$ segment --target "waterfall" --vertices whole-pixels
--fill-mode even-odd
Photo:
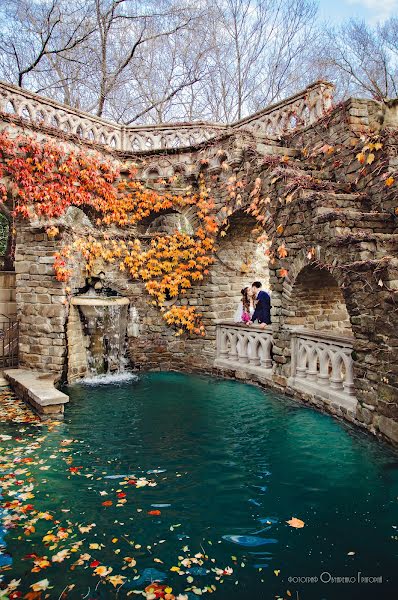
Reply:
[[[87,375],[91,377],[108,374],[120,374],[126,370],[128,363],[126,355],[127,346],[126,340],[129,302],[128,298],[80,295],[73,298],[71,302],[79,311],[85,341],[87,361]]]

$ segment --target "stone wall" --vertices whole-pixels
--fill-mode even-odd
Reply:
[[[66,318],[68,310],[64,285],[55,280],[53,270],[54,254],[58,246],[58,242],[50,241],[42,229],[30,228],[20,222],[18,226],[18,231],[15,261],[17,314],[20,325],[19,342],[19,358],[21,366],[35,369],[51,371],[61,375],[65,369],[66,346]]]
[[[139,313],[140,335],[129,339],[129,353],[134,369],[177,369],[221,374],[214,366],[217,320],[233,318],[240,296],[240,289],[258,278],[272,293],[273,368],[272,385],[286,391],[291,368],[291,326],[302,326],[354,335],[354,383],[359,405],[356,420],[371,431],[398,441],[398,353],[396,294],[398,287],[397,224],[394,212],[394,191],[387,190],[382,175],[395,168],[397,145],[393,134],[381,131],[380,105],[371,101],[350,100],[319,122],[272,145],[242,131],[198,148],[151,155],[123,157],[125,167],[134,162],[138,163],[139,176],[157,186],[150,174],[154,168],[161,178],[179,174],[179,185],[197,185],[199,177],[203,177],[218,210],[220,223],[228,215],[224,236],[220,236],[214,262],[207,279],[196,286],[179,302],[196,306],[203,316],[206,333],[204,338],[178,337],[173,329],[166,326],[159,311],[152,306],[142,283],[130,280],[111,265],[98,265],[98,270],[105,273],[104,284],[126,296]],[[67,329],[68,300],[64,286],[53,279],[51,262],[54,250],[75,236],[100,233],[75,219],[61,240],[49,241],[43,229],[19,226],[16,261],[18,314],[21,321],[21,359],[23,364],[61,374],[67,363],[67,340],[70,352],[70,371],[75,377],[84,371],[84,359],[75,351],[83,346],[76,313],[70,312]],[[261,196],[270,215],[261,228],[273,242],[268,249],[274,259],[269,263],[253,232],[254,220],[246,212],[257,177],[262,181]],[[376,161],[363,170],[354,156],[363,144],[359,136],[379,131],[383,144]],[[81,265],[75,264],[69,294],[75,295],[85,283]],[[230,179],[243,182],[241,192],[231,201],[229,185]],[[191,207],[182,217],[195,223],[195,210]],[[140,234],[156,230],[157,223],[147,222]],[[279,258],[277,249],[283,243],[288,251],[287,257]],[[166,221],[161,219],[157,224],[163,228]]]

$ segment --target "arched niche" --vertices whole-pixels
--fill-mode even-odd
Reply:
[[[261,233],[258,229],[256,221],[251,215],[246,214],[243,210],[239,210],[229,217],[227,224],[221,230],[219,234],[215,260],[210,270],[210,281],[214,294],[211,301],[213,313],[217,319],[230,320],[234,317],[236,310],[241,299],[241,289],[252,284],[252,282],[258,280],[262,282],[264,290],[270,291],[269,278],[268,257],[266,253],[267,247],[264,243],[259,243],[257,239]]]
[[[311,330],[326,331],[337,335],[352,336],[350,320],[342,290],[337,281],[330,272],[311,264],[306,266],[299,272],[290,293],[285,324],[289,327],[299,327]]]
[[[149,224],[146,229],[146,233],[151,234],[157,233],[172,234],[178,232],[193,235],[194,229],[190,221],[186,215],[176,211],[169,212],[156,216]]]

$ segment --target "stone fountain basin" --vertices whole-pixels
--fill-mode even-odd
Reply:
[[[71,304],[77,306],[104,306],[127,305],[130,303],[129,299],[124,297],[99,297],[73,297],[71,300]]]

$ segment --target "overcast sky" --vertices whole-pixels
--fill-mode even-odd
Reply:
[[[318,0],[320,13],[321,18],[331,22],[336,23],[351,17],[359,17],[372,24],[382,21],[391,16],[398,16],[398,0]]]

